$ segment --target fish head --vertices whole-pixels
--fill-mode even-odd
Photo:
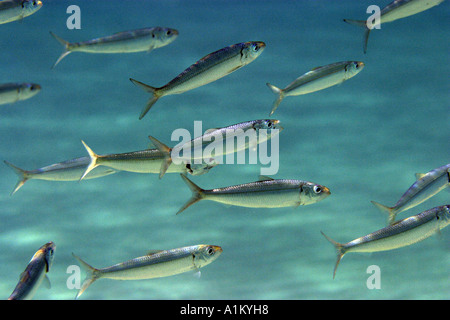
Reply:
[[[152,37],[157,40],[158,43],[154,46],[156,47],[160,47],[165,46],[169,44],[175,40],[178,36],[179,32],[175,29],[169,28],[155,27],[152,32]]]
[[[43,5],[42,1],[32,0],[26,0],[22,2],[22,7],[25,12],[24,16],[28,16],[34,13],[39,10],[42,6]]]
[[[436,218],[439,222],[439,229],[441,229],[449,225],[450,223],[450,205],[446,205],[441,207],[442,209],[437,211],[436,216]]]
[[[301,185],[300,190],[300,194],[301,204],[304,205],[312,204],[320,201],[324,199],[330,195],[331,193],[329,189],[325,186],[317,184],[310,182],[306,182],[305,184]]]
[[[354,76],[359,73],[363,69],[365,65],[363,62],[359,61],[349,61],[345,66],[345,78],[348,79]]]
[[[251,42],[246,42],[242,44],[241,57],[241,61],[245,64],[247,64],[251,62],[257,58],[264,50],[266,46],[264,42],[258,41],[249,41]]]
[[[30,98],[40,92],[41,88],[41,86],[37,84],[31,83],[26,83],[21,86],[19,95],[21,99],[26,99]]]
[[[45,262],[46,268],[46,272],[48,273],[52,265],[54,257],[56,246],[54,242],[50,241],[41,247],[36,253],[31,260],[36,259],[41,259]]]
[[[197,164],[186,163],[186,171],[191,175],[195,176],[204,174],[208,172],[211,168],[215,167],[218,163],[213,159],[215,158],[211,158],[211,161],[205,161],[205,163]]]
[[[219,257],[223,250],[220,246],[210,245],[199,245],[197,249],[194,253],[194,263],[197,268],[200,268],[214,261]]]
[[[257,130],[261,129],[272,130],[277,129],[280,131],[282,131],[284,129],[280,123],[280,121],[275,119],[265,119],[261,120],[256,120],[253,125],[253,129]]]

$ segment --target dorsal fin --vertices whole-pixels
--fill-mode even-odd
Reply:
[[[417,180],[418,180],[424,177],[426,174],[420,173],[416,173],[415,176]]]
[[[152,250],[148,251],[146,255],[149,256],[162,252],[164,250]]]

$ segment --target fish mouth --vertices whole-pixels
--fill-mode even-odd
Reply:
[[[222,253],[223,251],[223,250],[220,246],[212,245],[212,246],[216,252],[218,252]]]
[[[361,62],[361,61],[357,63],[357,67],[359,68],[359,67],[363,68],[365,66],[364,62]]]
[[[328,195],[332,194],[331,193],[329,189],[330,188],[328,188],[324,186],[322,186],[322,192],[327,194]]]
[[[281,131],[285,128],[280,124],[280,120],[273,120],[273,123],[275,127],[274,129],[279,129],[277,130]]]
[[[37,1],[37,5],[40,6],[44,5],[43,4],[42,1]]]

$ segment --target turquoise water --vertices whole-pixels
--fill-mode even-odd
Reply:
[[[191,195],[178,174],[168,174],[160,181],[156,175],[121,172],[102,178],[77,182],[28,181],[17,193],[10,196],[18,177],[5,165],[0,166],[0,297],[8,298],[29,260],[40,246],[51,240],[57,244],[55,260],[49,275],[53,288],[40,288],[35,299],[72,299],[77,291],[67,289],[67,267],[76,263],[72,251],[95,267],[104,267],[158,250],[204,243],[222,246],[224,253],[213,263],[203,268],[200,280],[188,273],[166,278],[140,281],[98,280],[84,293],[82,299],[449,299],[450,230],[444,229],[440,235],[399,250],[369,254],[348,254],[341,262],[334,281],[332,275],[336,258],[334,248],[319,232],[324,232],[337,241],[346,242],[384,227],[385,218],[370,200],[392,206],[414,181],[416,172],[426,172],[448,163],[450,158],[449,65],[449,1],[422,13],[385,25],[371,33],[367,55],[362,52],[362,30],[343,22],[342,18],[365,19],[367,7],[375,3],[383,7],[391,1],[278,1],[86,1],[44,0],[44,8],[22,21],[1,25],[1,82],[34,82],[42,85],[42,91],[32,99],[0,107],[1,158],[28,170],[87,155],[81,139],[99,154],[127,152],[148,148],[150,134],[171,146],[170,135],[178,127],[193,131],[194,121],[202,120],[204,129],[222,127],[249,120],[267,118],[275,95],[265,86],[267,82],[283,87],[314,67],[344,60],[362,60],[366,66],[360,74],[338,86],[307,95],[286,98],[272,117],[281,121],[285,129],[280,135],[280,169],[274,177],[314,181],[330,188],[332,195],[319,203],[298,208],[258,209],[231,207],[208,201],[197,203],[181,214],[174,215]],[[127,80],[131,77],[155,86],[162,86],[194,62],[209,53],[232,44],[251,40],[265,42],[267,47],[257,60],[224,78],[195,90],[160,99],[141,122],[138,117],[149,96]],[[70,54],[54,70],[50,69],[62,51],[62,46],[50,36],[49,30],[70,41],[81,41],[122,31],[153,26],[172,27],[180,32],[178,39],[168,46],[146,53],[108,55]],[[190,178],[201,187],[214,188],[258,180],[260,166],[256,165],[222,165],[201,176]],[[449,202],[449,193],[444,191],[419,206],[401,214],[400,219]],[[67,30],[67,6],[77,4],[81,10],[81,30]],[[381,273],[381,289],[367,289],[368,269],[371,265],[379,266]]]

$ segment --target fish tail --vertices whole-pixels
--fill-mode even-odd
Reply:
[[[56,67],[57,63],[58,65],[60,61],[72,52],[70,48],[70,43],[63,39],[58,36],[52,32],[50,30],[50,33],[57,41],[63,45],[64,49],[64,51],[57,60],[52,67],[52,69]]]
[[[98,161],[99,156],[82,140],[82,143],[86,149],[88,153],[90,158],[90,162],[83,174],[80,178],[79,181],[83,180],[86,175],[92,170],[98,166],[99,166]]]
[[[203,199],[205,195],[203,194],[204,190],[199,187],[195,184],[183,174],[180,174],[183,179],[186,183],[192,192],[192,198],[175,214],[179,214],[190,206]]]
[[[396,217],[397,213],[394,212],[394,208],[383,205],[374,201],[371,201],[372,203],[373,204],[384,213],[387,213],[388,215],[388,224],[391,225],[395,222]]]
[[[139,119],[140,121],[161,96],[159,93],[158,88],[153,87],[143,83],[134,79],[130,78],[130,81],[134,84],[138,86],[147,92],[152,94],[152,96],[149,100],[146,105],[141,112]]]
[[[345,249],[343,244],[337,242],[330,238],[321,231],[322,235],[334,246],[337,252],[337,259],[334,270],[333,275],[333,279],[335,278],[336,272],[339,264],[341,260],[345,254]]]
[[[95,281],[100,277],[100,274],[97,269],[93,267],[84,261],[73,253],[72,252],[73,257],[80,263],[81,267],[85,270],[86,274],[86,278],[84,279],[83,283],[76,296],[75,299],[78,299],[87,288]]]
[[[149,136],[149,138],[159,151],[164,154],[164,159],[161,165],[159,177],[161,179],[164,175],[171,164],[172,163],[171,152],[173,150],[166,145],[155,138],[151,136]]]
[[[364,36],[364,43],[363,45],[364,53],[368,52],[367,51],[367,46],[370,33],[371,29],[368,27],[367,26],[367,22],[364,20],[360,20],[344,19],[344,21],[350,24],[355,25],[361,27],[365,29]]]
[[[10,195],[12,196],[15,192],[19,190],[29,178],[29,175],[27,171],[20,168],[12,164],[5,160],[4,159],[4,163],[10,167],[17,175],[19,179],[13,190]]]
[[[282,100],[283,100],[285,96],[283,90],[269,83],[266,83],[267,86],[271,89],[273,93],[278,94],[278,98],[274,101],[271,112],[270,112],[269,116],[271,116],[275,111],[278,107]]]

